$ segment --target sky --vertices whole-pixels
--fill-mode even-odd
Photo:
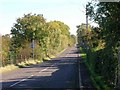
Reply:
[[[20,17],[23,17],[24,14],[32,13],[33,14],[43,14],[44,18],[48,21],[47,22],[56,20],[61,21],[68,25],[70,28],[70,30],[71,34],[75,34],[76,36],[76,30],[77,30],[76,26],[86,22],[85,17],[85,7],[86,3],[90,0],[0,0],[0,30],[0,34],[5,35],[10,33],[11,27],[13,27],[14,23],[16,23],[16,19]]]

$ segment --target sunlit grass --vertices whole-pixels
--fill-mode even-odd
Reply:
[[[100,49],[104,49],[104,47],[103,47],[97,46],[99,47],[93,48],[91,49],[96,52],[97,51],[102,50]]]
[[[45,56],[44,61],[52,60],[48,57],[46,57]]]
[[[57,57],[53,55],[48,56],[51,58],[51,59]]]
[[[31,65],[37,64],[42,62],[42,60],[36,60],[31,59],[27,60],[23,62],[19,63],[16,65],[10,64],[12,65],[8,65],[4,67],[0,67],[0,73],[4,73],[7,72],[20,68],[25,67]]]
[[[0,73],[7,72],[13,70],[18,69],[18,66],[16,66],[12,64],[10,65],[8,65],[4,67],[0,67]]]
[[[80,56],[85,57],[87,55],[85,53],[81,53]]]
[[[25,62],[18,63],[18,66],[21,67],[25,67],[25,66],[37,64],[42,62],[42,60],[38,60],[28,59],[30,60],[26,60]]]
[[[21,68],[23,68],[27,66],[32,65],[38,64],[43,62],[43,60],[37,60],[29,59],[25,61],[17,64],[18,65],[10,64],[12,65],[8,65],[4,67],[0,67],[0,74],[3,73],[7,72]],[[44,58],[45,61],[50,60],[53,58],[57,58],[55,57],[57,56],[51,55],[48,57]],[[59,54],[65,51],[65,49],[63,50],[62,51],[57,54]]]

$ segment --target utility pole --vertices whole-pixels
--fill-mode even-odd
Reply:
[[[35,55],[34,54],[35,43],[34,38],[35,33],[33,32],[32,42],[31,46],[32,50],[32,56],[33,60]]]
[[[87,3],[86,5],[86,34],[88,37],[88,15],[87,10],[88,12],[87,7]],[[86,38],[86,43],[85,41],[86,44],[86,48],[87,58],[88,64],[89,62],[89,49],[88,42],[88,38]]]
[[[32,41],[32,57],[34,60],[34,38]]]
[[[88,35],[88,20],[87,7],[87,3],[86,5],[86,35]],[[87,39],[85,43],[86,43],[86,49],[88,49],[87,43],[88,41]]]
[[[88,32],[88,20],[87,9],[87,4],[86,6],[86,29]]]

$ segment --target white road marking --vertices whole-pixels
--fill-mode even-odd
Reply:
[[[12,87],[28,79],[23,79],[9,86]]]
[[[79,74],[79,86],[80,90],[82,90],[82,86],[81,77],[80,68],[80,64],[78,60],[78,62]],[[80,57],[80,54],[78,54],[78,57]]]
[[[35,75],[31,75],[25,79],[23,79],[9,86],[10,87],[12,87],[28,79],[29,78],[30,78]],[[44,69],[39,72],[40,74],[42,72],[55,65],[57,63],[51,65],[51,66]]]
[[[25,79],[23,79],[9,86],[10,87],[12,87],[28,79],[29,78],[30,78],[35,75],[31,75]],[[54,66],[58,64],[56,63],[60,63],[58,62],[51,65],[51,66],[44,69],[39,72],[40,73],[48,69],[49,68]],[[67,56],[70,52],[72,50],[68,50],[70,51],[65,55],[66,58]]]
[[[46,68],[40,71],[41,72],[42,72],[48,69],[49,68]]]
[[[33,76],[35,75],[30,75]]]
[[[69,55],[71,50],[70,48],[69,52],[63,57],[67,57],[68,53]],[[65,60],[63,59],[60,60],[61,62]],[[66,59],[65,61],[67,61]]]

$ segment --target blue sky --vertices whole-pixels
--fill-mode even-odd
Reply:
[[[48,21],[58,20],[63,22],[69,26],[70,27],[70,31],[72,34],[76,34],[76,25],[80,25],[81,23],[85,23],[85,13],[82,11],[85,11],[85,9],[84,7],[88,0],[0,0],[0,10],[1,14],[0,15],[1,19],[0,22],[0,32],[2,35],[11,33],[10,32],[10,30],[14,23],[16,23],[16,19],[20,17],[23,17],[24,14],[33,13],[39,14],[43,14],[44,18]]]

